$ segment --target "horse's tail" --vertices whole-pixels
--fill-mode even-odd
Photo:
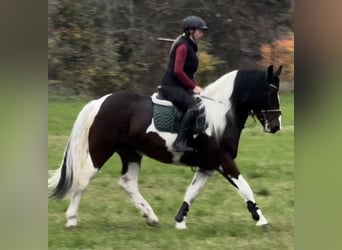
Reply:
[[[78,115],[73,127],[65,150],[63,159],[59,168],[48,173],[52,176],[48,180],[48,188],[54,188],[50,196],[54,198],[61,199],[71,192],[79,180],[79,177],[82,172],[82,168],[87,166],[86,162],[91,161],[89,151],[88,136],[89,130],[100,107],[103,102],[108,95],[96,100],[94,100],[85,105]]]

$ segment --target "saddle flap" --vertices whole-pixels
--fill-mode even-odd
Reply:
[[[184,113],[179,110],[169,101],[160,96],[160,93],[156,92],[152,94],[151,98],[153,105],[153,114],[154,124],[158,130],[166,132],[177,133],[179,131],[184,114]],[[204,108],[203,107],[199,109],[199,112],[193,125],[192,132],[193,134],[197,134],[203,132],[206,127]],[[196,102],[199,107],[201,102],[201,97],[196,97]]]

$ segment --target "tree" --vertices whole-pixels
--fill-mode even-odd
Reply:
[[[159,36],[175,38],[182,32],[181,25],[183,18],[189,15],[199,15],[206,21],[209,28],[205,35],[204,40],[200,45],[200,69],[196,76],[200,83],[204,84],[214,80],[221,75],[237,68],[250,68],[258,65],[263,56],[259,46],[263,44],[271,44],[280,37],[293,31],[293,0],[264,0],[260,1],[236,0],[224,0],[200,1],[182,0],[167,1],[143,0],[138,1],[130,0],[123,1],[115,0],[49,0],[49,76],[53,76],[77,89],[81,93],[93,93],[97,96],[110,92],[125,89],[133,90],[148,94],[155,90],[165,70],[170,44],[155,40]]]

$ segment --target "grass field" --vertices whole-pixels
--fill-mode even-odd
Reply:
[[[194,203],[187,218],[187,230],[178,231],[174,227],[174,217],[182,202],[185,191],[194,174],[190,168],[162,164],[148,158],[144,158],[139,179],[140,191],[152,206],[160,221],[159,227],[149,227],[125,194],[117,185],[121,168],[119,160],[116,155],[109,160],[90,185],[82,197],[79,214],[79,227],[66,230],[64,214],[68,205],[68,201],[48,200],[48,217],[49,249],[137,249],[141,250],[162,249],[206,250],[211,249],[294,249],[294,100],[292,94],[281,95],[282,121],[283,130],[273,135],[263,133],[260,124],[253,125],[252,121],[248,121],[241,137],[239,153],[236,161],[242,174],[253,189],[257,203],[270,223],[269,229],[265,231],[256,226],[247,210],[246,205],[231,184],[217,173],[212,176]],[[85,102],[84,100],[49,99],[48,142],[48,156],[49,170],[58,168],[63,155],[63,151],[74,121]]]

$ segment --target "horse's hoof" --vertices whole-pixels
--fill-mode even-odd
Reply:
[[[268,224],[268,222],[265,217],[261,214],[262,215],[259,214],[260,217],[256,224],[256,226],[263,226]]]
[[[78,226],[78,223],[76,218],[74,217],[75,218],[71,218],[67,219],[67,223],[65,225],[66,228],[74,228]]]
[[[260,228],[264,231],[268,231],[270,229],[270,225],[268,224],[263,224],[265,225],[261,225]]]
[[[187,229],[187,227],[185,221],[184,220],[181,222],[176,222],[175,227],[176,229],[181,230]]]
[[[65,226],[65,228],[70,229],[74,229],[79,227],[78,224],[72,224],[66,223]]]
[[[150,227],[155,227],[159,225],[159,224],[158,220],[146,220],[147,225],[152,226]]]

